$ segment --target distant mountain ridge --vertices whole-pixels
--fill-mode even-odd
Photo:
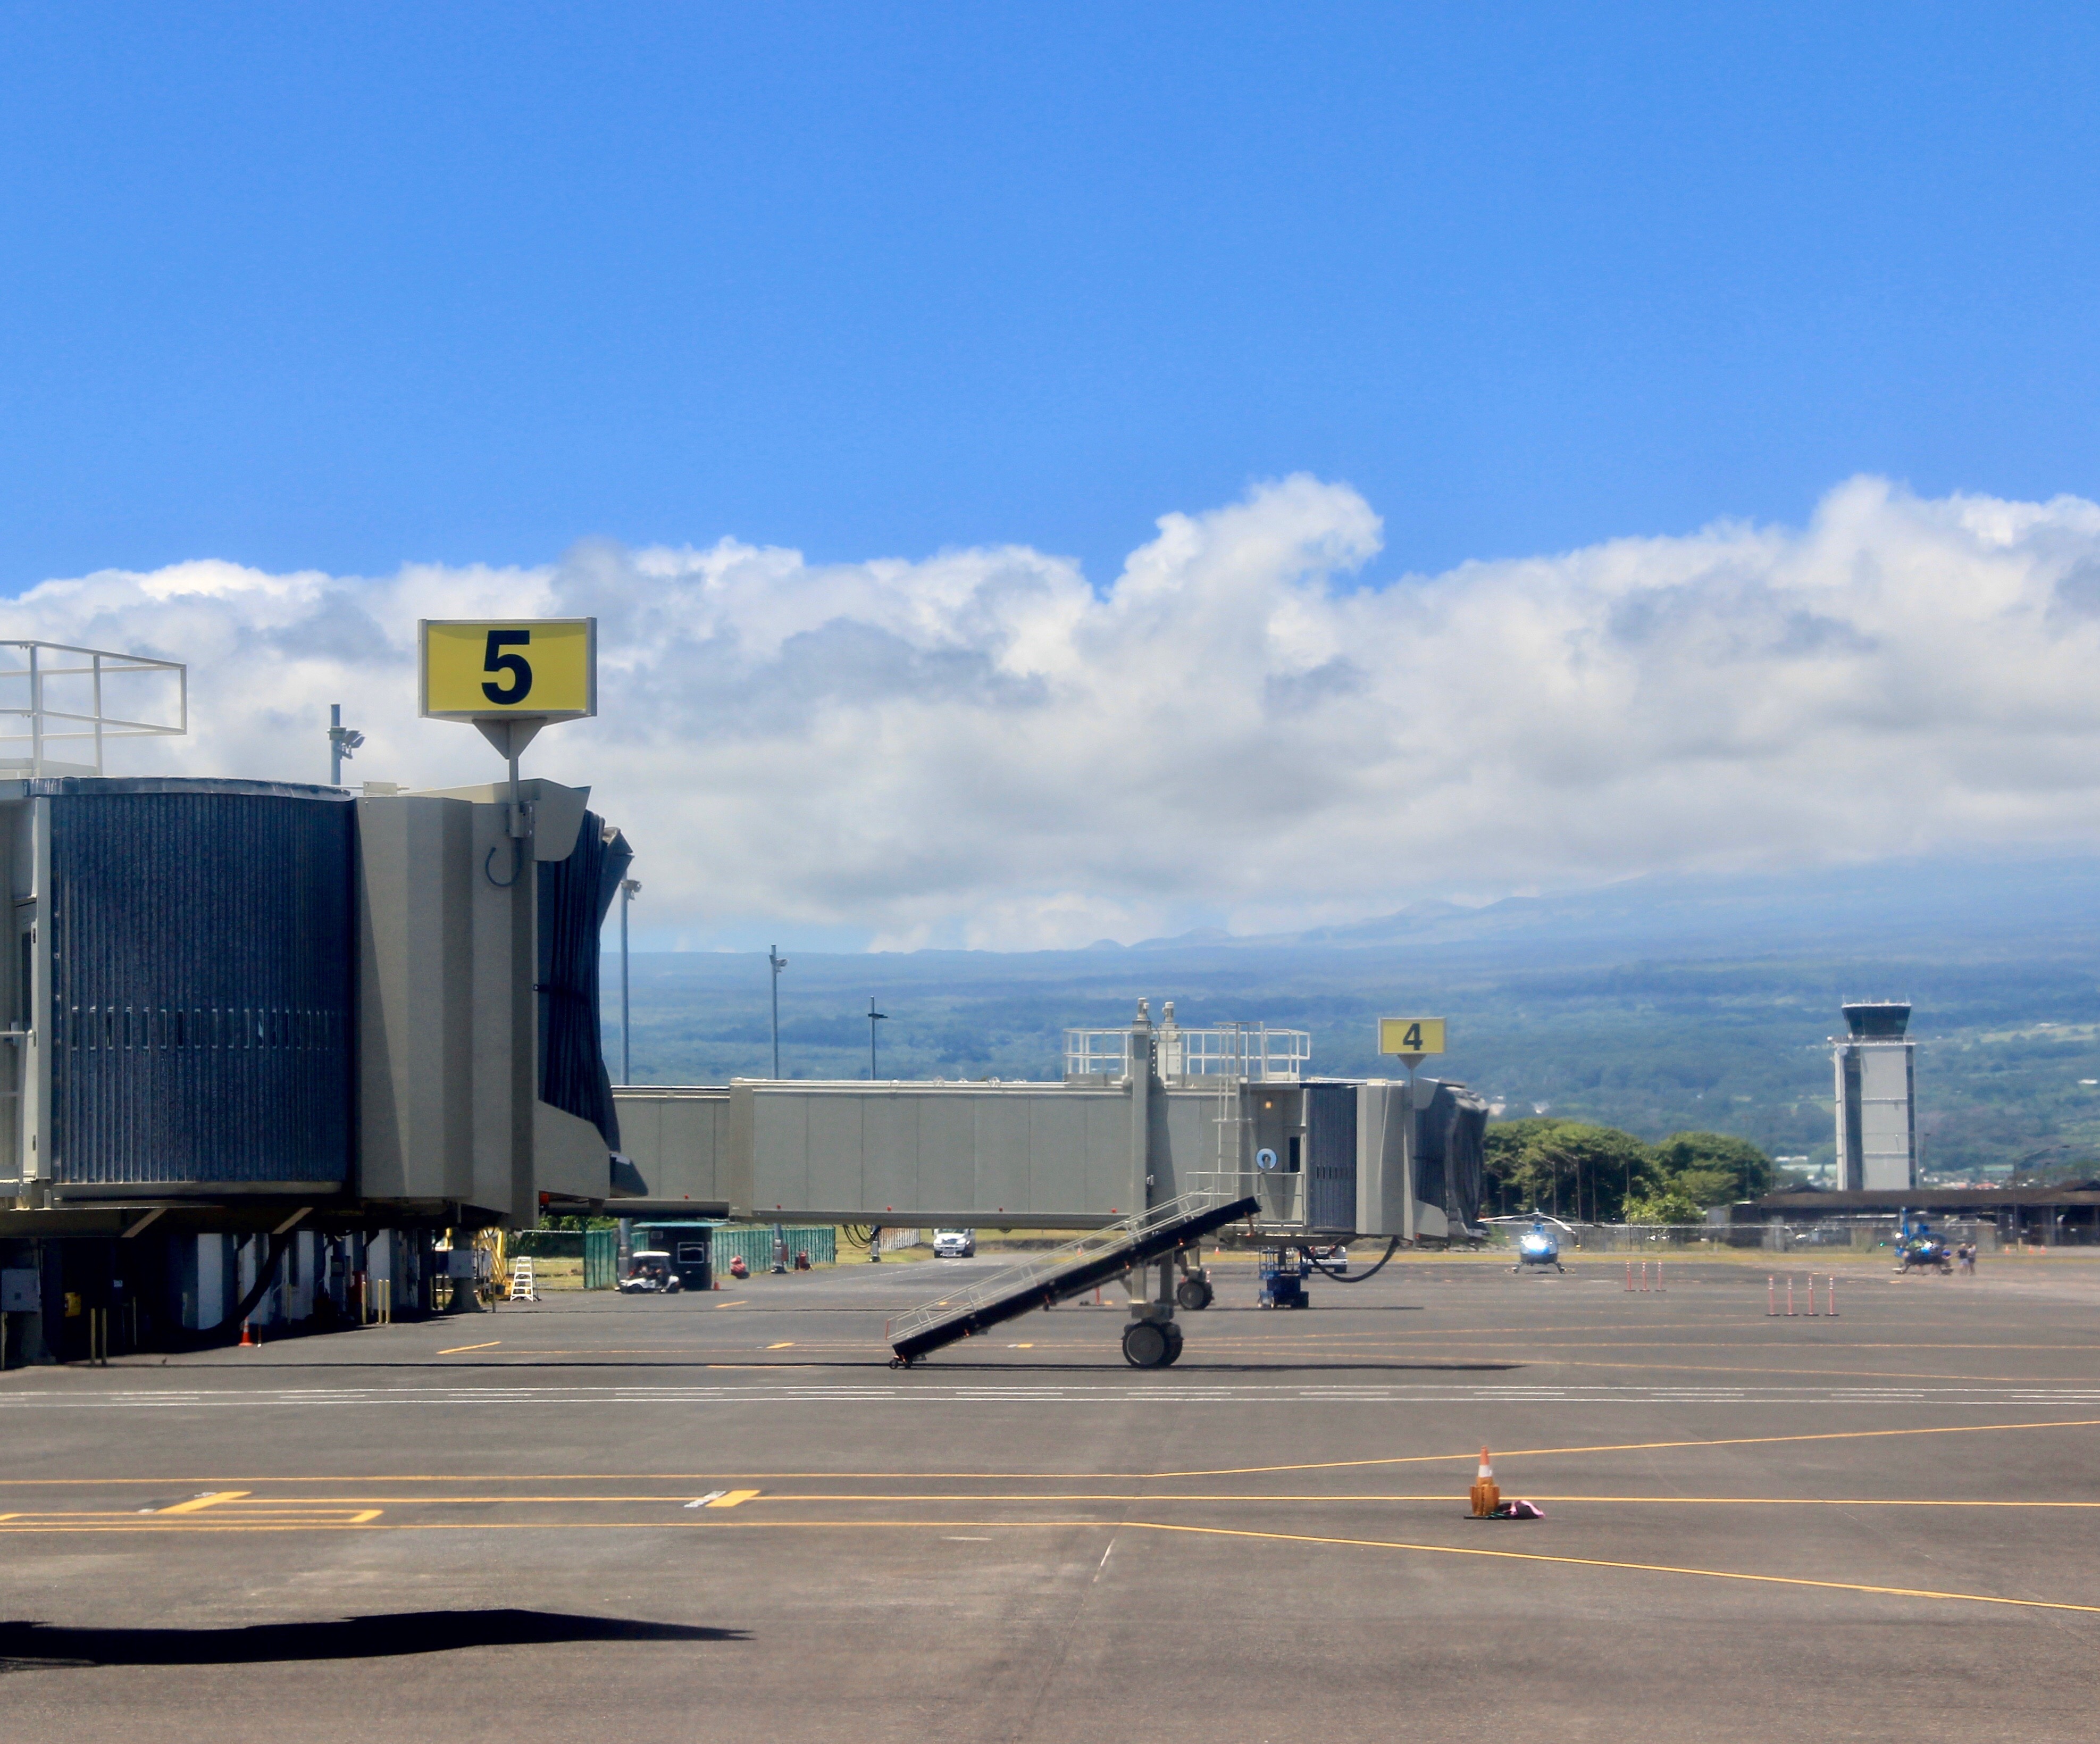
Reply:
[[[1383,916],[1285,933],[1235,936],[1214,928],[1144,941],[1129,948],[1156,952],[1201,947],[1245,949],[1512,944],[1543,937],[1560,946],[1617,944],[1642,955],[1691,948],[1755,952],[1854,944],[1937,942],[1956,947],[2065,929],[2090,942],[2100,939],[2100,860],[2085,857],[2041,856],[2019,859],[1923,859],[1806,872],[1713,878],[1679,874],[1652,876],[1579,891],[1509,898],[1475,907],[1442,900],[1419,901]]]

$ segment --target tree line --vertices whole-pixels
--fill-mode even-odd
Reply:
[[[1490,1123],[1485,1132],[1483,1172],[1483,1210],[1495,1214],[1520,1214],[1540,1209],[1570,1222],[1683,1223],[1700,1221],[1706,1208],[1758,1195],[1778,1185],[1780,1174],[1765,1152],[1747,1139],[1710,1132],[1683,1130],[1652,1145],[1617,1128],[1550,1117]]]

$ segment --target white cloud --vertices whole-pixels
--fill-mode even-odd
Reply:
[[[602,717],[547,732],[528,757],[535,771],[586,783],[638,843],[652,939],[699,943],[823,931],[900,944],[1067,945],[1216,923],[1258,930],[1383,912],[1422,896],[1586,884],[1650,871],[1771,868],[1951,849],[2100,840],[2100,506],[1917,497],[1868,479],[1834,490],[1803,530],[1731,524],[1363,587],[1354,578],[1380,548],[1378,517],[1353,491],[1296,476],[1207,514],[1167,515],[1111,587],[1096,593],[1072,563],[1020,547],[949,552],[925,561],[815,566],[783,550],[585,547],[530,571],[414,566],[382,580],[262,573],[214,561],[50,582],[0,607],[0,633],[152,652],[191,663],[192,739],[118,749],[111,767],[311,779],[324,775],[326,704],[338,700],[369,738],[351,773],[429,785],[489,778],[496,762],[470,728],[416,720],[412,634],[417,616],[595,613],[601,620]]]

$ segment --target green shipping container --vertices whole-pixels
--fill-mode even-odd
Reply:
[[[617,1281],[617,1232],[609,1228],[583,1230],[583,1287],[586,1291],[615,1289]]]
[[[774,1226],[769,1225],[719,1225],[712,1231],[712,1257],[715,1276],[718,1283],[726,1278],[730,1258],[739,1254],[753,1271],[769,1272],[774,1258]],[[830,1265],[836,1263],[836,1230],[827,1225],[788,1225],[784,1228],[788,1264],[792,1266],[796,1252],[807,1252],[812,1265]]]

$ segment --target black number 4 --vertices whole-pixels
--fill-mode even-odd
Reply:
[[[1418,1022],[1410,1024],[1403,1037],[1402,1046],[1405,1050],[1417,1050],[1423,1047],[1421,1024]]]
[[[508,688],[494,682],[484,682],[481,688],[490,702],[510,706],[523,701],[531,691],[534,676],[530,664],[523,655],[501,651],[507,647],[529,646],[532,632],[523,629],[488,631],[487,640],[483,671],[504,674],[513,681]]]

